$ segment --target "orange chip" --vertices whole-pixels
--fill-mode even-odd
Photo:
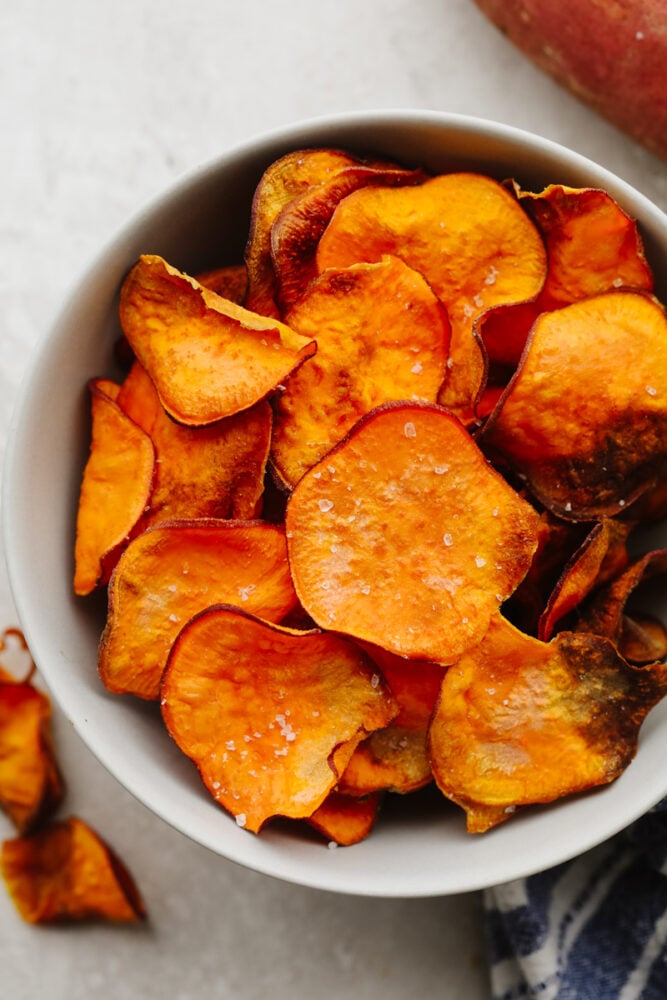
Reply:
[[[649,616],[632,614],[633,616],[624,615],[620,637],[618,641],[619,652],[630,663],[640,666],[667,658],[667,629],[662,622]]]
[[[380,403],[400,399],[436,400],[446,373],[450,331],[446,312],[421,275],[397,258],[385,257],[379,262],[323,272],[287,316],[289,325],[306,337],[317,339],[318,352],[290,378],[285,392],[274,401],[276,417],[272,445],[272,462],[282,480],[291,486],[335,444],[339,441],[361,416]]]
[[[369,835],[376,821],[381,800],[380,793],[359,797],[346,795],[334,790],[327,797],[308,819],[308,824],[328,838],[332,845],[350,846],[360,842]]]
[[[272,412],[268,402],[262,402],[247,410],[203,427],[189,427],[176,423],[164,412],[151,379],[139,363],[135,361],[118,394],[117,403],[151,437],[156,453],[155,481],[145,521],[146,525],[177,518],[254,518],[260,509],[272,427]]]
[[[667,318],[661,304],[646,294],[619,291],[596,296],[540,316],[534,326],[521,363],[481,434],[482,447],[505,459],[526,481],[538,499],[552,512],[567,519],[587,520],[616,514],[665,474],[667,457]]]
[[[288,202],[274,221],[271,231],[271,253],[277,289],[276,298],[282,314],[288,311],[300,298],[317,274],[316,255],[318,243],[338,203],[352,192],[371,185],[393,187],[410,185],[424,180],[425,175],[419,170],[407,170],[389,165],[359,163],[342,168],[329,179],[308,188],[304,193]]]
[[[569,561],[549,599],[538,626],[538,638],[548,641],[553,634],[557,624],[584,601],[588,594],[624,569],[629,560],[626,543],[632,526],[606,517],[593,527],[580,548]]]
[[[263,315],[278,317],[280,312],[275,302],[276,284],[271,257],[271,238],[272,226],[285,205],[312,187],[325,182],[345,168],[358,163],[349,153],[330,149],[308,149],[293,151],[274,161],[267,167],[256,188],[252,205],[249,235],[245,252],[245,261],[248,274],[247,307]]]
[[[55,758],[51,732],[51,707],[49,698],[32,684],[29,678],[23,681],[15,681],[8,672],[0,669],[0,806],[21,834],[32,829],[58,806],[64,794],[63,780]]]
[[[99,379],[89,382],[92,404],[92,437],[89,456],[83,474],[80,492],[76,528],[74,590],[77,595],[87,595],[97,587],[106,583],[113,568],[127,542],[139,529],[152,492],[155,467],[154,448],[148,435],[124,413],[114,400],[118,388],[109,380]]]
[[[187,619],[213,603],[233,603],[270,621],[279,621],[295,607],[297,600],[290,577],[284,532],[280,527],[259,521],[249,522],[198,519],[167,522],[146,530],[128,546],[117,566],[109,584],[107,621],[99,649],[99,670],[105,686],[115,693],[131,693],[145,699],[158,698],[160,681],[172,643]]]
[[[357,796],[383,789],[403,794],[418,789],[431,781],[432,777],[426,744],[428,727],[445,671],[443,666],[422,661],[410,661],[375,647],[368,647],[368,653],[380,669],[399,707],[398,713],[388,726],[373,733],[359,744],[342,775],[338,787],[341,791]]]
[[[492,614],[523,578],[537,543],[538,515],[491,467],[458,419],[437,405],[401,402],[376,408],[354,426],[345,439],[299,481],[287,505],[286,521],[289,555],[295,587],[303,607],[319,625],[365,640],[399,655],[448,663],[482,638]]]
[[[562,632],[548,644],[522,634],[497,614],[482,642],[447,670],[430,730],[429,743],[434,777],[442,792],[472,815],[471,831],[480,832],[509,817],[518,806],[549,801],[614,781],[635,756],[640,725],[652,707],[667,693],[667,664],[654,664],[638,669],[627,664],[608,639],[588,634]]]
[[[467,416],[485,380],[485,359],[473,333],[474,320],[485,310],[502,302],[517,302],[533,297],[542,286],[546,272],[545,248],[535,227],[513,196],[501,185],[487,177],[469,173],[454,173],[431,178],[420,185],[401,188],[365,188],[347,196],[339,205],[321,239],[317,254],[317,269],[346,266],[359,261],[376,261],[386,254],[398,256],[423,275],[448,310],[452,325],[451,368],[439,402]]]
[[[217,295],[154,255],[143,255],[130,271],[121,288],[120,307],[121,326],[137,358],[153,380],[164,409],[178,422],[194,426],[206,425],[249,408],[272,393],[298,365],[315,352],[317,346],[278,321],[265,318]]]
[[[248,281],[246,264],[228,265],[202,272],[195,276],[197,282],[224,298],[240,305],[244,303],[246,297]]]
[[[339,777],[333,762],[338,748],[346,746],[345,758],[367,733],[386,724],[395,712],[394,702],[374,666],[360,650],[336,636],[318,631],[300,632],[270,624],[234,608],[223,605],[212,607],[189,621],[174,644],[162,682],[161,700],[164,722],[179,747],[196,763],[206,787],[220,804],[235,816],[237,823],[256,833],[272,815],[306,819],[323,803]]]
[[[22,918],[31,924],[98,919],[120,922],[137,921],[145,916],[145,907],[130,873],[106,843],[82,820],[73,817],[53,824],[29,836],[4,841],[0,858],[0,867],[9,892]]]

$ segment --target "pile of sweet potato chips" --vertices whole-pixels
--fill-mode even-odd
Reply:
[[[20,679],[0,661],[0,806],[16,829],[17,836],[3,842],[0,852],[0,873],[20,915],[29,923],[99,919],[115,921],[135,921],[145,917],[145,907],[132,877],[120,859],[89,825],[74,815],[60,820],[54,816],[64,797],[64,783],[57,760],[51,730],[51,706],[48,696],[33,683],[34,668],[21,631],[7,628],[0,638],[0,652],[16,652],[16,646],[29,661],[25,676]]]
[[[334,844],[355,844],[371,831],[384,795],[411,792],[433,783],[465,811],[469,831],[484,832],[526,805],[549,802],[614,780],[635,756],[642,720],[667,691],[667,628],[643,609],[642,590],[667,576],[667,549],[634,555],[638,528],[667,514],[667,322],[635,222],[603,191],[551,185],[537,194],[469,171],[437,175],[331,149],[304,149],[269,164],[254,193],[245,257],[193,277],[157,255],[142,255],[122,282],[119,316],[126,367],[116,382],[104,376],[91,381],[92,444],[80,487],[73,586],[80,597],[107,586],[108,615],[99,650],[99,673],[110,692],[156,701],[170,736],[196,766],[209,793],[240,825],[256,833],[276,815],[304,821]]]

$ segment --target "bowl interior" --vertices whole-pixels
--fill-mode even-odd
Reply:
[[[492,123],[443,114],[404,111],[344,115],[287,128],[238,148],[188,177],[138,215],[112,240],[77,284],[54,327],[44,341],[21,394],[10,433],[4,473],[3,509],[7,563],[18,615],[37,665],[59,704],[93,752],[127,789],[174,827],[217,853],[251,868],[293,882],[329,890],[379,896],[426,896],[466,891],[498,883],[556,864],[616,833],[667,793],[667,775],[660,764],[667,756],[667,703],[654,708],[642,730],[638,756],[619,780],[607,788],[541,808],[529,809],[481,838],[466,834],[462,812],[428,791],[390,803],[369,839],[354,847],[332,851],[286,824],[271,824],[258,838],[241,829],[210,799],[190,762],[172,745],[153,706],[107,694],[96,673],[96,649],[106,610],[103,596],[76,600],[71,590],[75,509],[89,435],[87,379],[114,372],[113,343],[119,332],[116,315],[118,289],[124,274],[141,253],[156,253],[189,273],[242,259],[253,191],[266,165],[285,152],[308,146],[342,147],[358,153],[379,153],[434,172],[468,168],[502,179],[513,176],[525,187],[537,189],[550,182],[606,188],[640,222],[648,256],[658,279],[657,290],[664,302],[667,292],[667,219],[652,203],[604,169],[545,140]],[[667,546],[667,530],[658,526],[649,541],[652,546]],[[658,596],[658,608],[667,620],[667,597]]]

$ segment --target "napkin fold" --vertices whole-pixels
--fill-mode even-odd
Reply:
[[[667,798],[618,835],[580,856],[544,872],[486,890],[484,896],[485,919],[493,1000],[667,1000]]]

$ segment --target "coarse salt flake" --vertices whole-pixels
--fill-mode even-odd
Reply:
[[[245,813],[238,813],[235,818],[236,824],[240,827],[245,827],[247,819]]]
[[[415,438],[417,433],[414,423],[410,422],[405,422],[403,430],[405,438]]]
[[[475,558],[475,563],[478,568],[483,568],[486,564],[486,560],[484,557],[477,555]]]
[[[318,504],[319,510],[324,513],[330,511],[334,506],[333,500],[327,499],[319,499]]]
[[[423,366],[421,362],[416,362],[411,368],[411,373],[416,374],[421,374],[423,371]]]
[[[448,547],[452,545],[453,543],[453,538],[451,533],[445,533],[443,536],[443,541],[444,545]]]

